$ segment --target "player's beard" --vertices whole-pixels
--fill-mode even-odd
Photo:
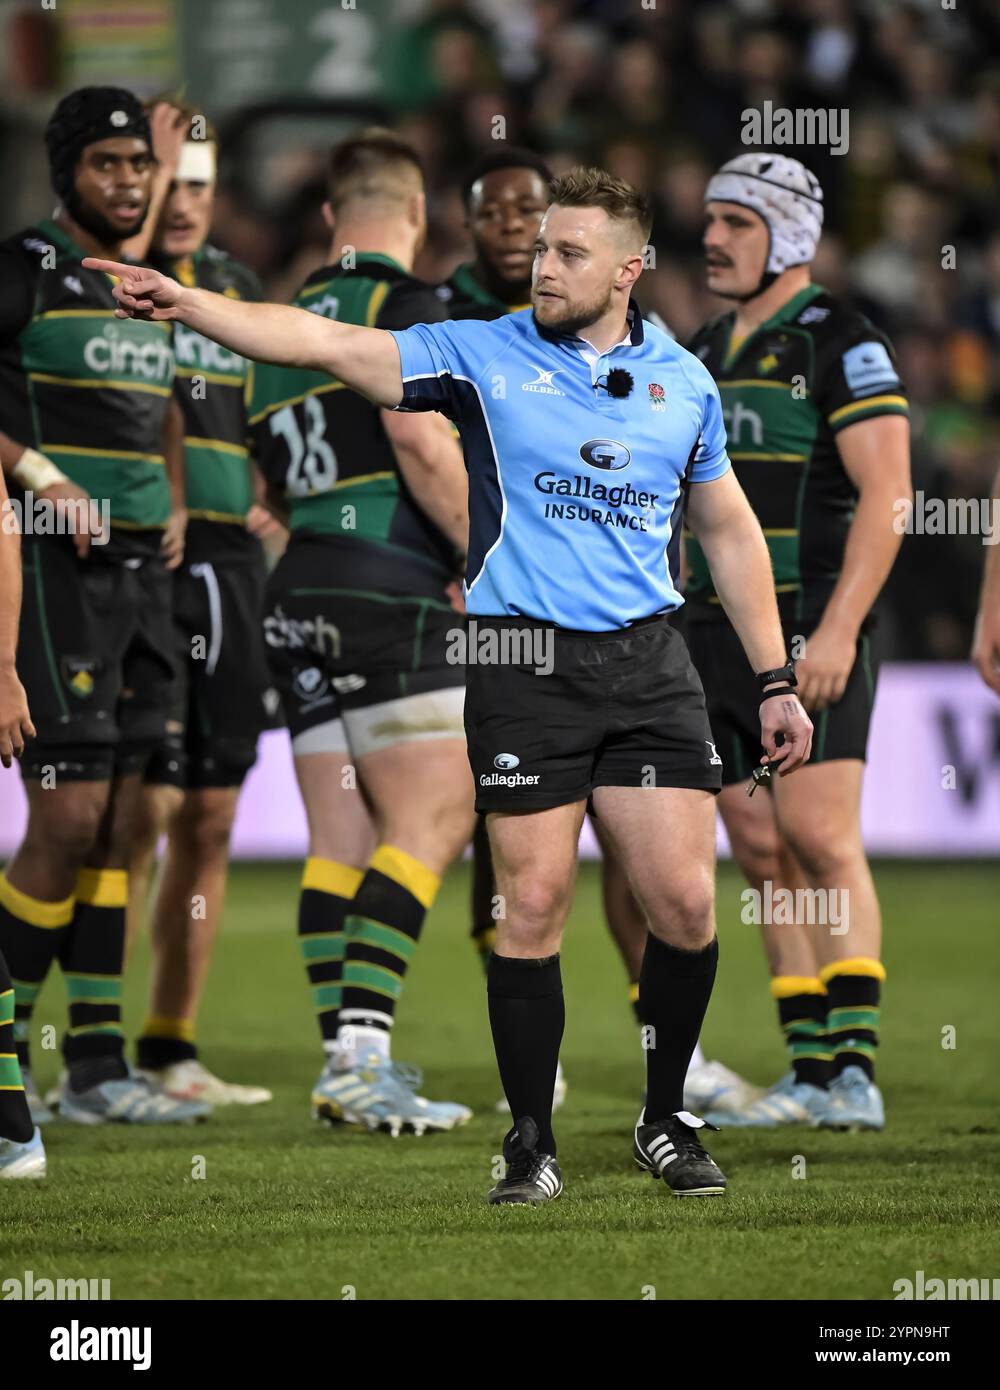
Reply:
[[[539,320],[537,313],[537,305],[533,310],[533,315],[536,326],[544,330],[570,336],[577,335],[594,324],[610,309],[613,299],[613,290],[610,286],[589,303],[584,301],[564,302],[561,314],[557,319]]]
[[[139,232],[148,214],[149,202],[145,207],[141,218],[126,230],[117,229],[105,216],[83,200],[75,186],[65,201],[66,209],[72,219],[98,240],[102,245],[113,247]]]

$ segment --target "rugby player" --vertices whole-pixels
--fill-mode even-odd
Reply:
[[[464,667],[448,657],[461,623],[446,594],[465,554],[468,525],[464,463],[454,433],[443,417],[393,414],[323,372],[254,367],[250,420],[256,457],[289,521],[292,538],[269,583],[264,622],[267,650],[290,730],[297,778],[307,813],[310,841],[299,900],[299,937],[326,1056],[312,1099],[316,1115],[390,1132],[452,1129],[472,1114],[462,1105],[425,1100],[413,1070],[391,1062],[390,1035],[408,966],[445,869],[467,843],[473,825],[472,790],[463,732]],[[326,219],[332,233],[328,264],[309,277],[296,299],[310,328],[320,319],[392,329],[445,317],[434,291],[410,273],[427,228],[422,175],[414,150],[387,131],[370,130],[344,141],[331,151]]]
[[[22,586],[20,563],[19,528],[12,524],[15,515],[9,508],[4,475],[0,469],[0,643],[0,761],[5,769],[11,769],[13,759],[22,757],[26,739],[35,736],[25,692],[16,674],[15,658]],[[46,1156],[39,1129],[34,1123],[28,1105],[14,1039],[15,993],[7,966],[0,950],[0,1179],[39,1178],[46,1175]]]
[[[900,500],[910,497],[907,403],[888,340],[864,316],[811,281],[810,268],[823,222],[822,188],[802,163],[782,155],[751,153],[726,163],[707,185],[705,245],[708,288],[736,306],[700,330],[689,346],[712,374],[720,390],[734,469],[765,533],[771,557],[786,645],[794,658],[800,697],[816,719],[812,758],[799,777],[773,785],[773,798],[746,796],[747,780],[759,758],[758,732],[742,706],[753,687],[739,640],[696,535],[688,544],[687,612],[692,656],[704,685],[715,742],[723,761],[720,807],[737,860],[762,902],[780,888],[809,890],[809,901],[827,907],[816,923],[763,924],[772,988],[792,1067],[769,1093],[742,1111],[712,1117],[722,1124],[765,1126],[792,1122],[844,1129],[881,1129],[885,1110],[874,1076],[882,980],[880,911],[859,827],[862,780],[877,671],[870,612],[902,542],[893,525]]]
[[[535,239],[547,205],[552,172],[537,154],[515,147],[505,147],[483,156],[469,171],[461,187],[475,259],[459,266],[437,292],[453,318],[487,320],[530,307]],[[591,819],[602,853],[602,898],[605,916],[628,977],[630,1002],[639,1024],[639,979],[647,931],[642,912],[611,842],[596,818]],[[685,1082],[684,1097],[687,1108],[743,1108],[762,1093],[720,1062],[706,1060],[697,1044]],[[483,815],[479,817],[473,841],[472,936],[486,970],[496,937],[495,909],[496,889]],[[553,1109],[559,1109],[568,1089],[560,1061],[556,1074]],[[505,1100],[497,1108],[506,1110]]]
[[[999,547],[995,544],[987,548],[982,588],[974,635],[972,659],[984,681],[991,689],[1000,694],[1000,562],[997,557]],[[992,497],[994,508],[1000,507],[1000,472],[998,472],[993,489]]]
[[[489,1012],[500,1074],[515,1123],[503,1141],[507,1172],[489,1194],[495,1204],[546,1203],[563,1191],[551,1121],[553,1088],[564,1017],[558,946],[572,896],[580,827],[591,795],[650,925],[640,980],[640,1009],[648,1034],[646,1103],[633,1132],[633,1157],[678,1196],[719,1196],[727,1183],[700,1140],[706,1121],[683,1109],[683,1082],[713,987],[718,953],[713,911],[715,799],[721,778],[700,682],[668,614],[682,603],[672,579],[680,538],[674,529],[685,484],[687,516],[709,559],[714,580],[759,679],[750,699],[760,710],[763,761],[786,776],[808,759],[812,727],[794,692],[794,672],[786,660],[766,542],[728,462],[718,391],[701,363],[643,317],[629,296],[641,272],[652,219],[636,190],[601,170],[576,170],[556,181],[536,244],[531,310],[493,320],[422,324],[400,332],[333,322],[281,306],[244,304],[187,287],[154,272],[95,258],[90,265],[123,277],[114,292],[124,315],[185,323],[242,353],[327,372],[385,408],[444,411],[459,425],[470,479],[470,524],[465,596],[483,658],[468,666],[464,722],[480,811],[486,812],[498,887],[506,904],[488,974]],[[538,633],[554,645],[552,666],[533,660]],[[521,390],[544,375],[558,395]]]
[[[169,572],[182,558],[184,523],[180,410],[171,403],[174,361],[167,325],[120,323],[107,276],[81,264],[85,255],[114,255],[144,219],[153,164],[145,110],[131,92],[95,86],[73,92],[60,102],[45,131],[52,181],[61,203],[55,215],[11,237],[0,249],[0,416],[11,435],[0,439],[0,462],[24,495],[94,501],[110,522],[68,535],[23,536],[24,596],[20,627],[19,666],[39,732],[20,762],[29,802],[26,835],[0,880],[0,944],[15,982],[17,1048],[36,1119],[51,1118],[31,1084],[27,1039],[33,1002],[56,956],[66,978],[70,1023],[62,1041],[67,1074],[60,1104],[62,1116],[80,1123],[162,1123],[202,1118],[210,1108],[161,1096],[126,1064],[120,1015],[130,836],[143,766],[163,731],[173,683]],[[91,520],[85,505],[76,519]]]
[[[230,837],[242,783],[255,760],[257,740],[266,720],[264,698],[270,684],[260,626],[266,568],[261,544],[246,524],[254,497],[245,408],[247,361],[180,325],[175,331],[176,390],[184,416],[185,497],[188,519],[184,560],[173,573],[173,609],[179,682],[170,733],[147,764],[138,826],[132,850],[133,913],[140,914],[158,837],[166,829],[167,849],[151,912],[153,962],[148,1015],[137,1043],[137,1063],[144,1075],[176,1098],[205,1100],[216,1105],[261,1103],[272,1097],[266,1088],[225,1082],[204,1067],[196,1042],[196,1021],[225,898]],[[191,106],[159,104],[188,137],[173,152],[167,138],[153,145],[174,155],[160,158],[156,178],[166,186],[157,223],[129,243],[132,253],[146,260],[140,239],[152,240],[150,262],[181,280],[237,298],[260,299],[260,287],[252,272],[209,243],[216,180],[217,140],[211,126],[194,127],[197,114]]]

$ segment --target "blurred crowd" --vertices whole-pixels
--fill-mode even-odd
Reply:
[[[722,306],[702,289],[700,246],[703,188],[716,165],[742,151],[743,112],[752,109],[847,109],[848,151],[841,155],[818,145],[780,147],[811,167],[825,187],[826,229],[815,269],[816,280],[854,301],[893,338],[912,404],[914,486],[928,497],[988,497],[1000,450],[1000,5],[984,0],[647,0],[398,0],[401,14],[410,16],[388,39],[385,109],[371,111],[410,139],[425,161],[430,195],[431,236],[416,271],[431,280],[443,279],[467,252],[460,184],[465,168],[497,138],[537,149],[557,172],[580,162],[598,163],[645,189],[655,203],[654,264],[641,281],[640,304],[657,311],[682,341]],[[320,216],[330,124],[318,119],[305,136],[299,115],[272,114],[259,128],[260,138],[233,140],[227,156],[227,121],[222,123],[223,178],[213,239],[258,271],[273,298],[287,298],[323,259],[329,240]],[[885,653],[898,659],[962,659],[967,656],[983,558],[980,537],[908,536],[882,605]]]

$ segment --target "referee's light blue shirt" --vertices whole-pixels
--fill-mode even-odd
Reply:
[[[529,309],[490,321],[464,320],[417,326],[393,333],[400,351],[404,392],[401,409],[438,410],[456,423],[461,434],[469,477],[470,536],[465,601],[470,615],[528,617],[572,629],[605,632],[680,606],[683,601],[676,587],[684,480],[707,483],[730,469],[718,390],[706,367],[631,306],[629,337],[602,355],[581,339],[540,332]],[[596,384],[618,366],[635,378],[631,395],[619,400]]]

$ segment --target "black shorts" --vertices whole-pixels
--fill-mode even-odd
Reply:
[[[264,630],[267,658],[296,754],[349,749],[357,756],[392,743],[417,738],[462,737],[462,695],[465,673],[458,641],[465,624],[444,597],[353,587],[339,564],[335,545],[293,539],[268,581],[265,604]]]
[[[656,786],[719,790],[720,762],[714,752],[702,688],[682,638],[665,618],[655,617],[619,631],[600,633],[575,632],[524,619],[476,618],[470,625],[470,650],[500,659],[468,661],[465,720],[470,762],[476,783],[476,811],[538,810],[587,799],[597,786]],[[488,633],[496,634],[495,650],[490,653]]]
[[[747,780],[765,752],[760,744],[759,687],[736,632],[729,623],[716,621],[701,622],[693,619],[688,622],[688,639],[692,657],[704,685],[712,731],[723,762],[723,786]],[[856,658],[844,694],[837,704],[812,715],[814,730],[810,764],[845,759],[865,760],[878,668],[870,633],[863,631],[858,640]],[[790,651],[795,635],[809,634],[817,624],[798,620],[785,624],[785,638]]]
[[[153,746],[163,738],[176,683],[170,610],[170,576],[158,555],[108,562],[95,546],[86,560],[77,559],[70,538],[24,538],[23,553],[24,581],[17,664],[38,736],[29,742],[21,763],[24,777],[38,779],[51,766],[63,780],[101,780],[142,770]]]
[[[183,565],[173,573],[173,629],[179,679],[169,735],[155,751],[145,772],[145,783],[195,789],[239,787],[255,761],[258,737],[268,721],[266,702],[270,681],[260,629],[266,573],[262,554],[252,559]]]

